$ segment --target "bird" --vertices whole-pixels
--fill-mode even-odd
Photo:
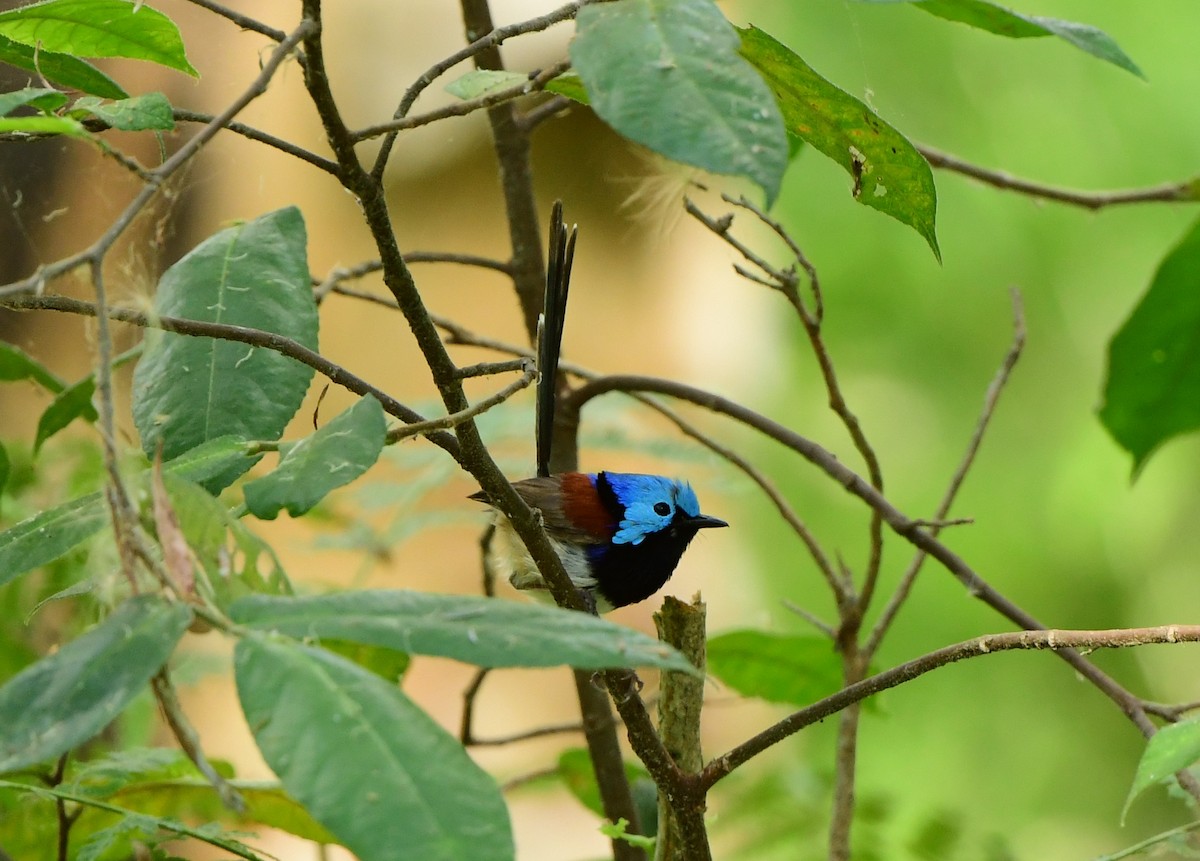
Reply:
[[[702,513],[695,492],[687,481],[659,475],[605,471],[550,473],[550,452],[556,396],[556,377],[577,230],[564,227],[561,201],[556,201],[551,213],[547,275],[544,308],[539,321],[537,359],[538,373],[536,419],[537,476],[512,482],[512,487],[528,506],[540,512],[542,526],[573,584],[580,590],[590,611],[602,613],[647,599],[663,587],[674,572],[686,548],[701,529],[729,526],[725,521]],[[546,590],[540,571],[506,516],[493,506],[495,532],[489,557],[498,575],[506,577],[517,590]],[[486,492],[479,491],[468,498],[492,504]]]

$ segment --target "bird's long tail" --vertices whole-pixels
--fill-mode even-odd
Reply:
[[[553,206],[550,220],[547,273],[543,312],[539,322],[537,352],[538,379],[536,413],[536,455],[538,476],[550,476],[550,461],[556,402],[558,365],[577,229],[573,226],[568,230],[563,220],[562,201],[556,201]]]

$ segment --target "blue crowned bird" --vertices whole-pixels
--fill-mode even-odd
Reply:
[[[576,232],[565,229],[560,201],[555,204],[551,218],[545,306],[539,328],[537,410],[537,476],[512,483],[524,502],[541,513],[544,528],[573,583],[600,613],[644,600],[662,588],[674,571],[684,551],[700,529],[728,526],[724,521],[702,514],[696,495],[688,483],[665,476],[610,472],[549,474],[549,453],[553,423],[558,359]],[[496,510],[492,563],[518,589],[545,589],[541,574],[507,518]],[[469,498],[490,502],[482,490]]]

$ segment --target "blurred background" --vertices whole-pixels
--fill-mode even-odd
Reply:
[[[1123,206],[1097,212],[1041,202],[937,171],[940,266],[917,233],[851,200],[849,177],[817,152],[797,156],[774,211],[819,270],[826,300],[825,335],[848,400],[881,458],[889,499],[910,516],[931,516],[961,456],[1012,333],[1011,288],[1023,296],[1029,341],[953,514],[974,519],[943,538],[997,588],[1053,628],[1107,628],[1193,622],[1200,608],[1196,579],[1200,549],[1200,444],[1192,437],[1167,444],[1131,484],[1131,463],[1097,423],[1107,343],[1198,211],[1183,204]],[[764,28],[914,141],[1033,181],[1094,191],[1184,180],[1197,171],[1200,13],[1192,0],[1021,0],[1017,11],[1088,23],[1107,32],[1146,72],[1145,82],[1054,39],[1007,40],[929,16],[905,3],[746,0],[721,4],[731,21]],[[1006,653],[945,668],[884,695],[862,721],[858,857],[1089,859],[1185,821],[1185,805],[1154,789],[1118,821],[1143,741],[1119,710],[1049,653]],[[583,108],[545,123],[535,136],[534,170],[543,212],[558,197],[581,230],[563,355],[593,370],[674,377],[730,397],[793,427],[862,468],[826,401],[801,329],[782,298],[736,276],[728,248],[681,212],[682,173],[621,140]],[[684,598],[702,592],[713,632],[748,627],[783,633],[812,633],[784,600],[834,621],[833,602],[802,546],[748,481],[644,411],[610,395],[584,410],[583,469],[643,469],[688,477],[708,511],[734,526],[698,539],[665,591]],[[259,527],[303,588],[378,587],[478,592],[477,538],[486,518],[465,496],[476,489],[437,450],[420,441],[398,445],[380,466],[301,523],[284,520]],[[223,134],[170,189],[108,263],[118,299],[144,305],[161,270],[218,228],[292,203],[304,210],[315,277],[375,256],[353,199],[325,175],[264,146]],[[477,113],[401,135],[388,175],[400,248],[509,257],[502,202],[485,118]],[[0,148],[3,283],[91,242],[134,192],[128,175],[82,143],[52,141]],[[820,858],[827,821],[834,721],[805,731],[727,779],[711,798],[718,858]],[[386,120],[412,79],[463,44],[457,4],[441,1],[328,3],[325,37],[333,85],[351,127]],[[105,66],[132,94],[161,88],[176,106],[217,113],[256,76],[266,41],[183,1],[161,0],[157,7],[178,22],[201,81],[128,63]],[[404,401],[434,413],[436,393],[400,316],[335,296],[322,308],[322,353]],[[771,475],[826,546],[859,572],[866,557],[864,508],[802,460],[731,423],[683,411]],[[927,566],[880,656],[880,668],[1007,625],[935,565]],[[211,637],[191,638],[186,704],[211,755],[234,760],[243,775],[266,778],[235,700],[226,646]],[[519,309],[500,274],[439,263],[415,269],[428,307],[482,334],[522,344]],[[605,852],[594,818],[561,790],[531,786],[510,794],[521,859],[589,859]],[[490,678],[480,701],[482,736],[572,719],[577,708],[567,672],[516,672]],[[1165,703],[1200,699],[1194,648],[1183,645],[1091,656],[1134,692]],[[0,333],[69,379],[87,373],[90,325],[74,317],[4,313]],[[322,134],[293,61],[240,120],[323,153]],[[715,756],[786,712],[712,685],[704,722],[706,755]],[[513,479],[532,473],[532,398],[517,398],[481,423]],[[452,729],[471,668],[418,658],[404,688]],[[504,781],[550,765],[570,738],[478,750],[479,759]],[[44,402],[31,390],[7,385],[0,393],[0,436],[29,441]],[[511,69],[538,69],[562,57],[572,28],[562,25],[504,47]],[[231,4],[283,30],[295,25],[296,3]],[[740,215],[734,230],[773,262],[787,262],[780,243]],[[881,593],[886,597],[912,557],[907,545],[888,540]],[[494,0],[498,25],[542,14],[554,3]],[[613,614],[617,622],[652,631],[653,600]],[[157,144],[126,135],[115,142],[153,163]],[[353,401],[351,394],[331,389],[320,410],[330,418]],[[322,383],[317,381],[292,436],[305,434]],[[268,845],[282,858],[312,857],[283,838]],[[439,83],[427,91],[417,111],[450,102]],[[48,445],[41,458],[72,457],[67,438]],[[462,348],[462,364],[495,356]],[[699,198],[711,214],[726,211],[712,196]],[[715,190],[749,191],[709,177]],[[360,285],[384,295],[377,278]]]

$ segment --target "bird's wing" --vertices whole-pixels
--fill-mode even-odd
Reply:
[[[568,473],[561,475],[525,479],[513,483],[513,487],[527,504],[541,512],[545,528],[552,537],[578,545],[605,544],[610,536],[592,528],[585,521],[568,517],[563,502],[563,481],[579,474]]]

